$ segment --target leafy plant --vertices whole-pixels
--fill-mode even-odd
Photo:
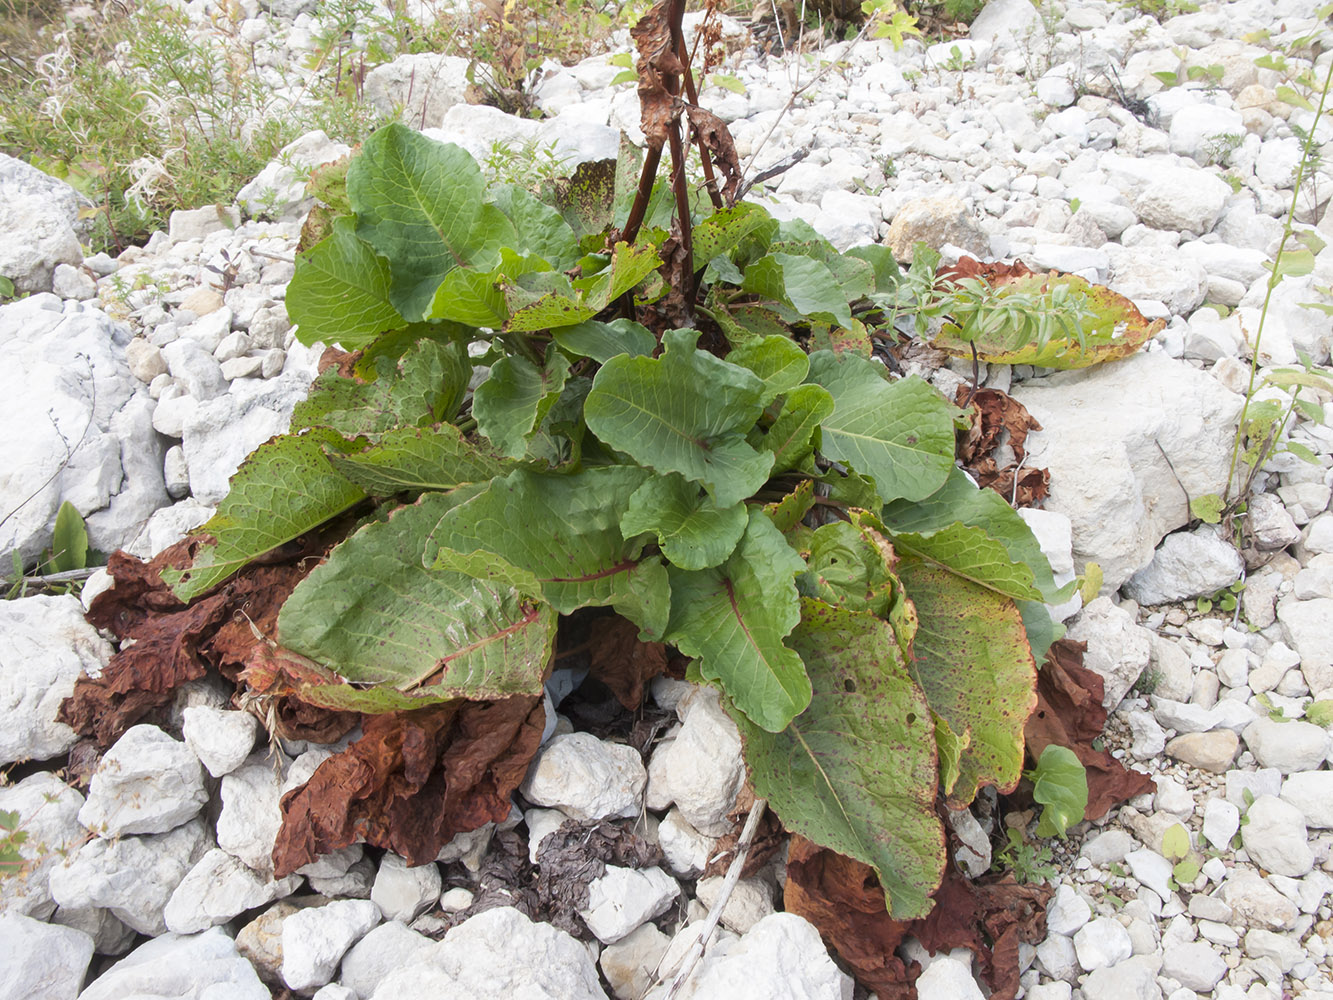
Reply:
[[[1215,607],[1227,613],[1235,611],[1238,603],[1238,596],[1244,591],[1246,584],[1245,579],[1240,579],[1214,593],[1208,597],[1200,597],[1196,599],[1196,609],[1199,614],[1204,615],[1209,614]]]
[[[20,848],[28,839],[30,833],[22,827],[20,814],[15,811],[0,810],[0,877],[18,872],[27,863],[20,852]]]
[[[1036,829],[1037,835],[1041,837],[1059,836],[1063,840],[1069,826],[1082,820],[1088,799],[1088,789],[1085,768],[1071,749],[1051,744],[1044,749],[1034,771],[1024,773],[1033,783],[1033,800],[1044,807]]]
[[[1005,869],[1013,872],[1014,878],[1021,883],[1045,882],[1057,876],[1050,845],[1043,843],[1031,843],[1026,840],[1021,830],[1009,827],[1006,831],[1006,844],[996,853],[996,861]]]
[[[562,615],[608,607],[637,626],[641,640],[667,642],[692,659],[689,678],[716,686],[741,732],[754,786],[791,831],[874,867],[895,918],[925,914],[946,862],[936,796],[964,805],[986,784],[1010,790],[1022,774],[1023,726],[1035,703],[1035,666],[1056,634],[1042,603],[1066,599],[1029,529],[997,493],[979,490],[953,463],[959,412],[920,378],[894,379],[871,355],[875,341],[894,338],[883,303],[905,308],[905,278],[882,246],[840,253],[803,223],[774,221],[761,207],[733,200],[742,178],[724,125],[705,111],[671,96],[691,86],[679,29],[683,2],[665,0],[635,26],[647,153],[582,167],[535,195],[516,185],[488,184],[470,155],[394,124],[375,132],[346,172],[346,216],[326,209],[314,224],[326,236],[302,250],[286,301],[304,342],[332,341],[359,352],[320,376],[293,416],[292,431],[261,446],[240,469],[213,519],[201,529],[192,565],[162,574],[181,600],[196,599],[266,552],[318,528],[342,538],[285,601],[266,668],[304,703],[374,714],[456,701],[540,694]],[[1055,757],[1042,773],[1058,820],[1074,805]],[[706,183],[701,192],[685,185],[685,125],[697,146]],[[670,185],[655,180],[664,149],[675,162]]]
[[[1184,826],[1177,823],[1166,829],[1162,841],[1162,855],[1173,863],[1173,871],[1167,887],[1174,891],[1193,882],[1201,871],[1198,856],[1191,850],[1189,834]]]

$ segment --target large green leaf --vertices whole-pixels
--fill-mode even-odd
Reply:
[[[348,218],[338,218],[328,237],[298,257],[296,270],[287,288],[286,306],[299,340],[308,345],[320,341],[340,344],[348,350],[363,347],[382,332],[405,324],[404,318],[390,301],[390,265],[356,235],[354,222]]]
[[[506,280],[502,285],[510,317],[505,327],[507,331],[526,332],[579,324],[593,318],[615,299],[640,283],[662,263],[655,247],[646,243],[633,246],[621,241],[615,245],[606,266],[595,275],[571,280],[560,274],[528,276],[529,280]]]
[[[552,329],[552,336],[561,348],[573,355],[591,358],[600,364],[619,354],[627,354],[631,356],[651,356],[657,348],[657,340],[647,328],[636,322],[625,319],[618,319],[610,322],[586,321],[573,326]]]
[[[695,226],[692,233],[693,271],[700,271],[716,256],[729,253],[748,237],[771,219],[768,213],[757,204],[743,202],[731,207],[718,210]]]
[[[766,797],[785,827],[816,843],[871,866],[879,877],[890,916],[902,920],[925,916],[931,908],[930,895],[940,883],[945,862],[945,834],[934,808],[937,781],[934,722],[925,698],[908,673],[889,625],[873,615],[803,600],[801,621],[789,640],[805,661],[815,693],[807,709],[778,734],[764,731],[739,712],[732,713],[741,730],[756,795]]]
[[[203,539],[191,566],[185,570],[165,569],[161,577],[179,599],[187,602],[218,584],[257,557],[309,531],[363,500],[367,493],[332,468],[323,448],[339,440],[329,432],[316,431],[305,434],[279,436],[260,446],[240,466],[214,516],[195,533]]]
[[[1059,836],[1063,840],[1069,826],[1082,821],[1088,802],[1088,787],[1085,767],[1071,749],[1049,743],[1043,750],[1032,777],[1033,783],[1033,801],[1044,806],[1036,832],[1041,837]]]
[[[515,245],[515,227],[499,207],[484,202],[484,185],[479,166],[463,148],[434,141],[399,123],[389,123],[368,139],[346,175],[349,201],[358,216],[357,234],[391,263],[390,299],[409,321],[425,318],[440,282],[454,267],[470,266],[487,269],[495,265],[500,247]]]
[[[797,580],[803,594],[829,604],[887,617],[894,594],[899,588],[892,572],[893,552],[883,538],[868,526],[839,521],[821,526],[812,533],[808,541],[807,571]]]
[[[750,443],[760,449],[774,453],[774,464],[769,475],[778,475],[796,467],[815,450],[814,436],[822,424],[834,411],[835,406],[832,396],[821,386],[809,384],[798,386],[787,393],[777,418],[767,431],[755,430],[749,437]]]
[[[704,678],[718,682],[737,708],[762,729],[779,733],[809,705],[812,686],[800,656],[782,641],[801,618],[794,577],[806,566],[760,509],[751,509],[745,534],[733,555],[719,568],[690,572],[671,569],[672,603],[670,625],[666,640],[700,661],[699,668]]]
[[[454,500],[444,494],[427,494],[418,504],[398,509],[386,522],[369,523],[332,550],[328,558],[300,583],[283,607],[277,624],[282,645],[321,663],[348,681],[390,688],[370,704],[403,707],[392,693],[404,696],[412,706],[462,697],[477,700],[539,694],[552,651],[557,619],[555,610],[501,585],[458,573],[423,566],[422,542]],[[347,705],[350,692],[325,689],[323,701],[342,694]]]
[[[525,274],[553,271],[552,264],[536,255],[521,256],[509,248],[501,248],[500,263],[492,270],[476,270],[469,268],[455,268],[445,275],[434,293],[427,315],[432,319],[444,319],[473,326],[500,330],[509,319],[509,309],[501,285]]]
[[[425,558],[432,565],[479,573],[486,562],[498,565],[510,581],[528,580],[557,611],[566,614],[585,606],[614,606],[647,632],[659,634],[664,630],[669,588],[660,558],[639,559],[643,541],[625,540],[618,523],[632,495],[649,476],[648,471],[626,465],[585,469],[568,475],[517,470],[493,482],[482,494],[444,514],[432,531]]]
[[[545,364],[539,367],[521,356],[507,356],[492,366],[489,378],[475,389],[473,400],[473,414],[477,420],[479,429],[492,443],[501,454],[514,459],[524,457],[529,439],[561,394],[569,371],[569,360],[553,349],[548,354]]]
[[[386,358],[379,366],[391,369],[369,383],[343,377],[331,367],[316,379],[306,399],[297,404],[292,417],[292,429],[327,428],[350,440],[361,435],[374,441],[393,428],[404,426],[428,426],[455,415],[471,374],[471,363],[462,344],[423,340],[414,345],[392,365]]]
[[[626,538],[649,532],[655,535],[665,556],[673,565],[686,570],[697,570],[719,565],[731,554],[745,531],[748,520],[746,506],[739,502],[728,508],[721,508],[695,484],[674,474],[649,478],[632,496],[619,526]]]
[[[358,452],[346,454],[331,449],[328,456],[332,466],[361,488],[375,496],[387,496],[406,491],[415,492],[448,490],[467,483],[485,482],[506,471],[503,459],[466,440],[454,425],[445,423],[423,428],[409,426],[395,429],[383,435],[378,442]]]
[[[732,350],[725,359],[729,362],[750,369],[765,382],[767,389],[764,400],[765,405],[779,395],[793,390],[804,382],[809,370],[809,357],[802,348],[787,336],[774,336],[746,343]]]
[[[511,220],[516,233],[514,245],[547,261],[557,270],[564,270],[572,266],[579,256],[578,242],[573,231],[557,210],[543,202],[524,188],[513,184],[503,186],[494,192],[491,200]]]
[[[1017,599],[1039,599],[1056,604],[1069,598],[1076,584],[1072,582],[1061,589],[1056,584],[1048,561],[1027,523],[993,490],[978,488],[961,469],[954,468],[944,486],[926,499],[911,503],[898,500],[883,507],[882,520],[900,548],[927,559],[933,559],[964,573],[964,564],[955,539],[960,524],[982,531],[992,544],[973,543],[974,550],[990,552],[985,557],[995,564],[992,572],[979,565],[967,576]],[[999,565],[1006,560],[1024,569],[1005,570]],[[1035,584],[1039,594],[1029,592]],[[1011,581],[1008,586],[1001,585],[1001,580]],[[993,549],[997,543],[1004,552]]]
[[[1001,791],[1013,790],[1021,774],[1024,744],[1023,729],[1035,705],[1036,670],[1019,611],[1012,600],[953,574],[935,564],[904,557],[897,573],[916,611],[917,629],[913,644],[914,661],[911,668],[932,709],[943,717],[954,734],[968,741],[958,762],[959,774],[951,800],[968,804],[982,785],[994,785]]]
[[[849,302],[834,274],[825,263],[811,257],[785,253],[772,253],[746,268],[742,289],[790,306],[804,316],[846,326],[852,320]]]
[[[660,359],[621,356],[610,359],[598,372],[584,408],[588,427],[607,445],[662,473],[676,472],[705,486],[719,507],[729,507],[753,494],[767,479],[774,460],[772,454],[758,451],[744,439],[762,412],[765,384],[753,373],[695,348],[698,331],[675,330],[663,336],[666,351]]]
[[[834,413],[823,422],[821,453],[826,457],[848,463],[858,472],[873,479],[882,501],[924,499],[944,485],[954,467],[953,407],[916,376],[889,383],[883,365],[852,355],[821,351],[811,355],[810,381],[827,389],[835,401]]]

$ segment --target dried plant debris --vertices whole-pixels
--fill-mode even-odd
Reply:
[[[274,555],[287,561],[254,563],[211,594],[187,606],[174,596],[160,578],[163,569],[188,566],[202,540],[198,536],[173,545],[147,563],[119,551],[111,556],[108,569],[116,585],[96,597],[88,613],[89,622],[133,643],[121,649],[98,678],[81,677],[60,711],[59,720],[107,747],[130,727],[167,708],[180,685],[204,677],[212,667],[234,679],[255,647],[274,630],[278,610],[307,571],[324,546],[315,536],[301,541]]]
[[[1092,742],[1102,735],[1108,713],[1102,706],[1104,682],[1100,675],[1082,665],[1086,644],[1063,639],[1053,644],[1038,674],[1038,707],[1029,719],[1025,730],[1026,750],[1034,764],[1048,744],[1067,747],[1075,753],[1086,769],[1088,800],[1084,819],[1098,819],[1113,806],[1156,787],[1149,774],[1127,768],[1104,750],[1095,749]]]
[[[589,940],[592,936],[576,914],[588,906],[591,883],[605,874],[607,866],[638,869],[659,865],[663,859],[660,849],[631,831],[629,821],[586,824],[571,820],[545,837],[539,846],[537,856],[536,890],[543,910],[542,918],[574,936]]]
[[[546,713],[540,697],[519,697],[493,702],[454,701],[426,708],[367,717],[362,737],[321,764],[305,785],[286,794],[282,801],[283,824],[273,851],[276,877],[282,877],[320,856],[360,840],[395,851],[413,865],[431,862],[454,836],[506,818],[510,810],[510,796],[523,779],[540,743]]]
[[[983,977],[992,989],[991,1000],[1013,1000],[1019,984],[1018,944],[1036,944],[1045,937],[1045,907],[1053,891],[1045,886],[1019,885],[1010,877],[969,881],[951,865],[934,897],[935,906],[926,918],[898,922],[887,916],[883,892],[869,867],[818,847],[799,837],[792,837],[784,898],[786,910],[802,915],[818,927],[824,939],[853,970],[860,982],[884,1000],[913,1000],[919,967],[898,957],[895,951],[906,937],[915,937],[933,954],[964,946],[976,954]]]
[[[589,623],[588,652],[589,676],[606,685],[625,709],[636,712],[643,703],[645,687],[653,678],[667,671],[667,648],[661,643],[641,641],[638,637],[639,628],[621,616],[603,616]]]
[[[981,487],[993,489],[1014,506],[1019,508],[1036,505],[1049,495],[1049,470],[1024,467],[1026,456],[1025,444],[1028,433],[1043,428],[1019,401],[998,389],[960,386],[955,402],[969,411],[970,427],[960,434],[959,457],[965,467]]]

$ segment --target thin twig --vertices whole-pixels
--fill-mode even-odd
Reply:
[[[689,978],[702,957],[722,915],[723,910],[740,878],[746,858],[766,806],[766,799],[756,799],[750,810],[736,848],[736,854],[728,870],[719,894],[705,920],[698,937],[687,953],[663,1000],[673,1000]]]
[[[24,583],[36,586],[74,582],[87,579],[100,570],[105,569],[105,566],[91,566],[89,567],[36,576],[25,576],[21,578]],[[13,583],[18,581],[6,581],[6,583]]]

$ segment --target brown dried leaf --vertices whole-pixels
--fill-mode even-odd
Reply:
[[[639,640],[637,626],[620,616],[607,616],[591,624],[592,636],[588,653],[590,675],[608,687],[622,706],[630,711],[636,711],[642,705],[645,685],[654,677],[665,673],[667,664],[666,647],[660,643],[647,643]]]
[[[588,824],[570,820],[544,838],[538,848],[536,887],[544,919],[573,936],[588,939],[592,936],[578,916],[578,911],[588,906],[590,883],[605,874],[607,865],[637,869],[658,865],[664,860],[660,849],[633,833],[628,822],[596,822]]]
[[[1101,736],[1108,715],[1102,705],[1104,683],[1100,675],[1082,666],[1086,644],[1063,639],[1054,643],[1038,673],[1037,708],[1029,718],[1024,732],[1027,752],[1034,763],[1047,745],[1069,747],[1086,767],[1089,796],[1084,819],[1101,818],[1112,806],[1156,787],[1150,775],[1127,768],[1106,751],[1093,749],[1091,742]]]
[[[1002,391],[991,388],[979,388],[973,395],[971,386],[959,386],[955,401],[962,407],[972,396],[969,411],[971,425],[961,438],[959,455],[965,467],[983,488],[993,489],[1017,507],[1031,506],[1049,495],[1049,471],[1045,469],[1026,469],[1022,467],[1026,456],[1025,445],[1028,432],[1043,429],[1021,403]],[[1012,449],[1012,459],[1002,469],[997,458],[998,449],[1005,445]]]
[[[360,840],[392,850],[414,864],[429,863],[454,836],[508,816],[510,795],[521,781],[539,745],[545,718],[541,698],[523,697],[491,702],[451,702],[427,708],[368,717],[362,737],[320,765],[307,783],[282,798],[283,823],[272,855],[279,878],[326,853]]]
[[[725,202],[729,206],[734,204],[742,179],[741,165],[732,137],[723,119],[702,108],[691,105],[686,111],[695,138],[704,144],[718,168],[726,179],[726,183],[720,192]]]
[[[317,364],[317,374],[321,375],[330,368],[335,368],[339,376],[349,379],[354,378],[356,365],[362,356],[362,351],[347,352],[333,346],[328,346],[324,350]]]
[[[1013,280],[1035,273],[1019,260],[1009,264],[999,261],[983,262],[971,257],[963,256],[954,264],[941,266],[936,273],[937,280],[959,281],[968,278],[978,278],[984,280],[993,287],[999,288]]]
[[[814,923],[826,944],[853,970],[858,980],[884,1000],[906,1000],[915,996],[915,990],[910,984],[921,971],[914,962],[910,969],[895,953],[911,925],[888,917],[884,893],[871,867],[820,847],[796,834],[790,840],[783,908]]]
[[[637,70],[639,78],[638,91],[641,107],[641,126],[650,149],[662,150],[681,110],[677,95],[678,80],[685,67],[675,53],[671,35],[668,12],[669,0],[661,0],[646,13],[631,30],[639,55]]]
[[[739,793],[735,804],[727,817],[732,825],[730,831],[715,842],[712,855],[701,877],[724,876],[734,859],[734,853],[746,820],[755,800],[752,788],[747,780]],[[787,841],[787,832],[771,809],[766,809],[761,818],[742,867],[741,878],[749,878],[758,874]]]

